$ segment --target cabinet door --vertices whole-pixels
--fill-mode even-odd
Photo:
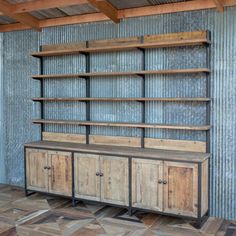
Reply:
[[[182,215],[195,217],[197,216],[198,184],[198,168],[197,164],[186,163],[168,162],[164,162],[164,179],[167,183],[164,186],[164,212],[169,213],[180,214]]]
[[[48,159],[50,168],[49,173],[49,192],[52,193],[68,196],[72,196],[72,160],[71,153],[69,152],[65,152],[49,151],[48,154]]]
[[[111,156],[100,156],[101,170],[102,175],[101,180],[101,201],[109,203],[128,206],[129,205],[128,194],[129,193],[128,188],[128,158],[123,158]]]
[[[77,153],[74,158],[75,176],[75,195],[76,197],[90,200],[100,201],[100,176],[96,175],[96,173],[100,173],[99,159],[99,155],[85,154],[81,154]]]
[[[159,211],[163,211],[163,184],[158,182],[163,179],[163,163],[164,162],[160,161],[141,159],[133,159],[132,162],[132,206],[134,207]]]
[[[27,185],[27,189],[45,192],[49,191],[48,190],[48,170],[44,168],[48,166],[48,162],[47,151],[43,150],[33,149],[26,149],[26,165]]]

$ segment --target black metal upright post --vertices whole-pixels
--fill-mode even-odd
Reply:
[[[201,228],[202,222],[202,164],[200,163],[198,163],[198,202],[197,206],[198,204],[197,219],[198,217],[197,222],[197,228]]]
[[[211,190],[210,192],[211,186],[210,178],[211,174],[211,165],[209,161],[208,166],[208,217],[210,214],[210,196]],[[206,96],[210,98],[211,98],[211,78],[209,74],[207,74],[206,77]],[[211,69],[211,51],[210,44],[207,45],[206,54],[206,60],[207,68],[210,69]],[[207,147],[206,149],[207,153],[211,153],[211,129],[206,132],[206,139]],[[210,125],[211,125],[211,102],[209,102],[207,103],[206,112],[207,112],[206,119],[206,123]],[[209,31],[207,36],[209,41],[211,42],[211,35]]]
[[[90,73],[90,53],[85,53],[86,61],[86,73]],[[90,77],[88,77],[90,76],[86,77],[86,97],[89,98],[90,96]],[[90,121],[90,101],[86,101],[86,121]],[[88,124],[86,127],[86,144],[89,144],[90,126]],[[86,45],[86,47],[89,47],[89,43],[87,40]]]
[[[40,82],[40,97],[44,97],[44,79],[41,79]],[[41,119],[44,119],[44,103],[42,100],[40,103],[40,109],[41,115],[40,113]],[[40,75],[43,75],[44,71],[43,64],[43,58],[41,57],[39,57],[40,61]],[[43,140],[44,125],[45,124],[41,123],[41,140]],[[40,51],[42,51],[42,46],[40,46]]]
[[[72,205],[74,208],[76,204],[75,195],[75,185],[74,178],[75,180],[74,172],[74,168],[75,170],[74,165],[74,152],[72,152],[72,156],[71,161],[72,161],[71,165],[72,169]]]
[[[206,97],[212,98],[211,97],[211,83],[209,74],[207,72],[206,79]],[[211,102],[209,102],[208,104],[207,102],[206,113],[207,111],[206,118],[206,124],[211,124]],[[211,55],[210,52],[210,46],[208,43],[206,51],[206,60],[207,68],[210,69],[211,69],[210,60]],[[210,130],[208,130],[206,134],[207,150],[208,153],[210,153]],[[211,36],[210,38],[210,33],[208,30],[208,38],[210,42]]]
[[[141,48],[140,50],[141,50],[143,55],[142,56],[142,70],[145,71],[146,69],[146,58],[145,49]],[[142,97],[145,98],[146,94],[145,95],[146,81],[145,74],[144,74],[140,77],[142,77]],[[145,119],[146,115],[145,113],[146,111],[145,106],[146,104],[144,100],[142,103],[142,123],[145,123],[146,121],[146,117]],[[144,148],[145,146],[145,128],[142,128],[141,139],[141,148]],[[143,35],[141,38],[141,42],[143,43],[144,39],[143,40]]]

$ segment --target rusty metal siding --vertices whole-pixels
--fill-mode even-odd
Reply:
[[[211,107],[211,151],[213,155],[211,161],[211,215],[236,220],[236,114],[235,110],[236,104],[236,65],[236,7],[226,8],[225,14],[220,14],[214,10],[188,12],[130,19],[122,21],[118,26],[108,22],[47,28],[40,33],[30,31],[6,33],[2,34],[4,46],[3,55],[3,73],[5,93],[4,102],[4,121],[6,133],[5,140],[5,153],[6,179],[9,184],[23,185],[23,154],[22,143],[39,139],[39,127],[30,123],[31,118],[39,117],[39,106],[31,102],[29,98],[39,96],[39,82],[28,79],[30,75],[39,73],[39,67],[37,59],[29,57],[28,52],[37,50],[40,44],[52,44],[82,41],[86,40],[136,36],[147,34],[153,34],[200,30],[210,30],[212,34],[211,57],[211,95],[213,99]],[[176,96],[206,96],[206,79],[204,74],[197,75],[162,76],[158,75],[147,76],[146,95],[151,96],[169,97]],[[184,124],[205,124],[205,104],[194,104],[149,102],[146,107],[147,121],[154,122],[180,122]],[[147,69],[159,69],[203,66],[206,64],[203,47],[168,49],[153,49],[147,50],[146,65]],[[124,78],[94,78],[91,82],[91,95],[95,97],[107,97],[114,96],[135,97],[141,96],[141,78],[129,76]],[[141,105],[137,103],[128,103],[118,102],[114,104],[107,102],[93,102],[91,108],[91,118],[96,120],[137,122],[141,120]],[[141,69],[141,53],[137,52],[126,52],[93,54],[91,63],[93,71],[124,71]],[[85,81],[81,79],[58,80],[46,81],[45,96],[68,96],[73,97],[85,95]],[[68,56],[61,58],[46,58],[44,62],[44,73],[70,73],[84,71],[84,56]],[[51,103],[46,105],[45,112],[46,118],[85,119],[84,113],[85,107],[83,103],[65,103],[55,104]],[[205,132],[174,131],[150,129],[146,133],[147,137],[175,138],[205,140]],[[91,134],[136,136],[140,136],[140,130],[108,127],[92,127]],[[58,132],[84,133],[86,129],[82,127],[68,126],[49,126],[45,130]],[[178,113],[178,118],[172,115]]]

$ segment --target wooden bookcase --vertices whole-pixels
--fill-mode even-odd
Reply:
[[[41,87],[41,97],[31,99],[41,103],[41,118],[33,120],[33,123],[41,125],[42,141],[31,143],[25,145],[26,195],[30,191],[44,192],[66,196],[71,196],[74,204],[76,200],[80,199],[127,207],[131,215],[133,209],[140,209],[178,216],[187,217],[198,220],[198,225],[202,224],[208,213],[209,166],[208,161],[210,149],[210,81],[208,75],[210,71],[209,55],[210,35],[208,31],[199,31],[195,32],[178,33],[162,35],[151,35],[124,39],[89,41],[79,43],[47,46],[42,46],[40,52],[33,53],[32,56],[40,58],[41,74],[32,76],[32,78],[40,81]],[[147,97],[145,93],[146,75],[160,75],[195,74],[198,73],[206,73],[206,97]],[[199,45],[206,45],[207,68],[172,69],[164,70],[146,70],[145,61],[146,48],[158,48],[188,46],[195,46]],[[189,102],[206,103],[206,125],[183,125],[146,123],[145,104],[150,101],[167,102]],[[119,97],[103,98],[91,97],[90,88],[90,81],[97,76],[115,79],[119,76],[129,76],[129,75],[141,77],[142,83],[142,97],[126,98]],[[90,53],[125,51],[128,50],[140,50],[143,56],[142,65],[142,70],[125,72],[92,72],[90,66],[91,60]],[[95,121],[91,120],[90,111],[90,103],[95,101],[106,102],[140,102],[142,106],[142,122],[136,123]],[[86,72],[75,74],[43,74],[43,57],[71,55],[73,54],[81,54],[85,56],[86,62]],[[44,79],[75,79],[84,78],[86,82],[86,97],[65,98],[61,97],[44,98]],[[44,119],[44,102],[71,102],[81,101],[86,103],[86,120],[52,120]],[[158,140],[146,138],[145,129],[155,129],[184,130],[206,132],[206,142],[175,140]],[[140,138],[125,138],[118,143],[114,142],[115,137],[100,137],[90,134],[90,126],[139,128],[142,132]],[[64,134],[45,132],[44,128],[46,124],[67,125],[77,125],[86,127],[86,135]],[[132,147],[123,147],[122,143],[129,142]],[[154,179],[150,180],[150,173],[155,173]],[[122,181],[117,181],[117,176],[122,177]],[[107,146],[110,141],[114,145]],[[144,192],[138,191],[144,187]],[[37,171],[35,165],[40,166]],[[144,182],[146,186],[140,186]]]

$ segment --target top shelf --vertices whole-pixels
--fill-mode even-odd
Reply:
[[[58,56],[78,54],[93,53],[103,52],[120,51],[134,50],[138,49],[155,48],[159,48],[178,47],[185,46],[206,45],[211,43],[208,36],[208,31],[198,31],[188,33],[190,32],[179,33],[160,35],[150,35],[139,37],[128,38],[122,39],[100,40],[83,42],[77,43],[46,46],[42,46],[42,51],[30,54],[35,57],[41,57]]]

